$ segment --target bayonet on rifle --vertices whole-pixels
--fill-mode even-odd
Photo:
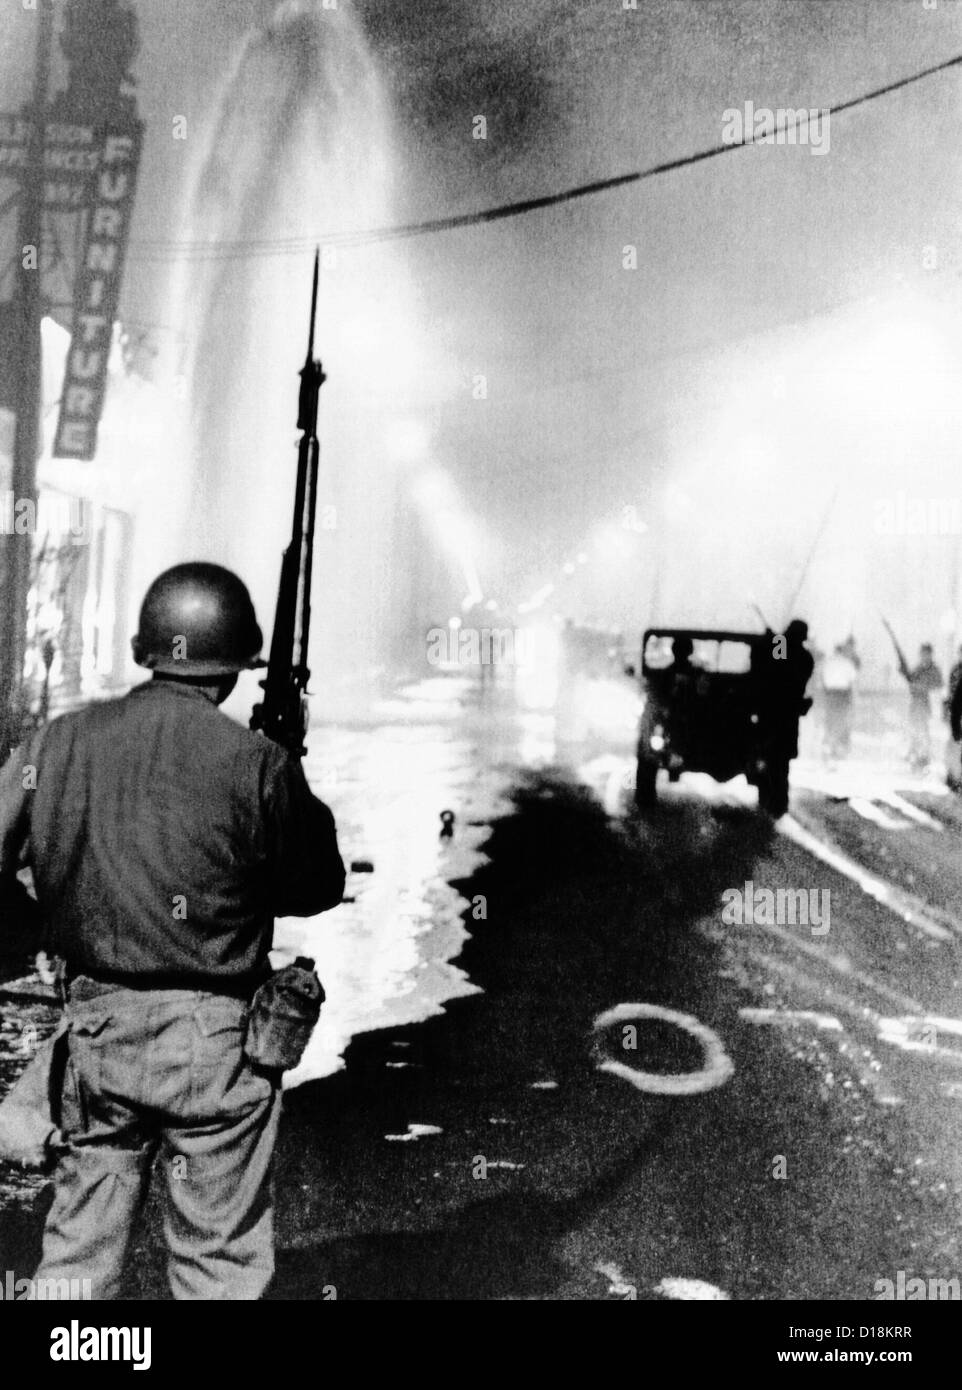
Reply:
[[[319,274],[319,250],[315,257],[307,355],[300,376],[297,428],[300,432],[291,540],[283,554],[274,626],[266,676],[262,683],[265,698],[254,707],[249,727],[260,730],[296,757],[304,756],[307,721],[306,693],[310,672],[307,665],[310,624],[310,600],[319,456],[317,425],[319,390],[326,378],[320,361],[313,357]]]

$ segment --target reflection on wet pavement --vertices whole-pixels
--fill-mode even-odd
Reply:
[[[517,757],[518,732],[508,719],[501,725],[473,704],[474,686],[461,678],[435,678],[407,688],[375,708],[371,722],[363,727],[327,726],[312,730],[305,767],[312,786],[333,807],[345,863],[369,861],[374,871],[349,873],[344,904],[309,922],[289,918],[278,924],[276,947],[312,955],[328,993],[321,1020],[301,1065],[287,1077],[290,1086],[339,1070],[344,1048],[357,1033],[421,1020],[442,1011],[445,1001],[477,991],[464,972],[450,962],[459,955],[473,920],[483,924],[487,905],[464,898],[452,884],[469,878],[482,862],[492,819],[505,809],[508,757]],[[455,812],[453,835],[442,837],[442,811]]]
[[[20,1003],[16,1005],[5,1003],[0,1006],[0,1097],[4,1096],[16,1082],[42,1042],[54,1031],[59,1011],[47,1005]],[[43,1176],[18,1169],[3,1163],[0,1181],[0,1207],[28,1207],[47,1181]]]

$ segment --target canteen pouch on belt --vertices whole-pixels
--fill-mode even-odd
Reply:
[[[290,1070],[299,1063],[318,1019],[325,994],[312,960],[300,956],[294,964],[277,971],[255,993],[250,1003],[243,1051],[250,1061],[268,1070]]]

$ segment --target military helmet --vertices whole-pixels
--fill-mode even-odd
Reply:
[[[132,641],[134,660],[158,674],[202,678],[217,678],[267,664],[259,658],[263,638],[247,588],[237,575],[225,568],[208,562],[189,562],[168,569],[151,583],[141,607],[138,630]]]

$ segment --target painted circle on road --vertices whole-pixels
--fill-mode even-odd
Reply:
[[[618,1024],[653,1019],[673,1024],[691,1035],[703,1047],[704,1065],[700,1071],[674,1074],[644,1072],[612,1058],[598,1063],[598,1070],[624,1079],[641,1091],[669,1095],[689,1095],[711,1090],[727,1082],[734,1073],[734,1066],[717,1034],[693,1016],[652,1004],[631,1003],[617,1005],[599,1014],[593,1021],[593,1031],[598,1032]]]

